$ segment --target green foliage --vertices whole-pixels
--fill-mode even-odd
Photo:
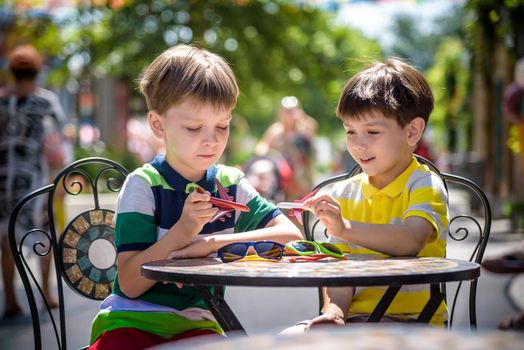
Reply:
[[[481,63],[482,74],[489,75],[492,68],[490,58],[493,58],[496,42],[503,42],[510,56],[517,58],[524,55],[524,28],[521,21],[524,17],[524,1],[520,0],[468,0],[465,7],[469,9],[474,16],[470,31],[478,33],[473,37],[472,44],[472,48],[478,57],[477,58]]]
[[[115,148],[110,146],[105,148],[83,148],[78,145],[75,145],[74,152],[74,159],[81,159],[94,156],[107,158],[115,161],[119,163],[127,169],[131,171],[142,165],[140,160],[138,159],[128,151]]]
[[[426,75],[435,97],[435,107],[430,119],[429,123],[434,133],[434,145],[437,149],[455,151],[460,150],[464,151],[469,149],[471,141],[468,137],[472,119],[471,113],[468,102],[470,83],[469,58],[463,44],[459,38],[447,38],[441,44],[435,56],[435,63],[428,71]],[[457,141],[463,142],[460,144],[453,143]]]
[[[524,229],[524,203],[522,200],[518,200],[512,199],[513,200],[508,200],[503,203],[502,208],[502,212],[505,217],[510,218],[511,229],[516,231]]]
[[[260,135],[275,117],[279,100],[286,95],[296,95],[301,101],[305,110],[319,121],[321,131],[326,132],[339,127],[339,122],[333,117],[339,94],[344,83],[356,69],[364,65],[356,57],[381,58],[382,54],[378,43],[364,38],[359,32],[334,24],[334,16],[315,7],[299,6],[287,1],[234,1],[214,0],[208,1],[139,0],[130,2],[118,10],[102,7],[79,9],[77,15],[61,23],[61,34],[66,44],[62,52],[70,67],[81,61],[77,75],[111,76],[125,79],[134,86],[141,72],[160,52],[177,43],[191,43],[211,50],[225,57],[231,65],[237,76],[241,92],[235,114],[243,116],[247,121],[252,133]],[[58,75],[65,81],[68,75],[63,69]]]
[[[466,14],[464,7],[461,5],[456,5],[446,14],[434,20],[429,26],[432,29],[428,32],[421,30],[420,19],[409,15],[400,14],[396,17],[392,27],[392,30],[396,39],[393,45],[385,50],[388,55],[400,57],[406,59],[423,71],[425,71],[435,64],[435,54],[445,39],[451,37],[464,38],[465,34],[464,21]]]
[[[403,15],[397,17],[393,26],[393,30],[397,39],[392,47],[387,50],[389,54],[405,58],[424,72],[432,89],[435,99],[435,107],[428,124],[432,131],[432,149],[455,152],[469,150],[471,143],[470,132],[472,117],[468,97],[471,93],[470,76],[470,54],[466,45],[468,34],[466,25],[470,23],[466,10],[463,6],[455,5],[450,13],[436,19],[432,25],[433,29],[429,32],[421,31],[417,18]]]

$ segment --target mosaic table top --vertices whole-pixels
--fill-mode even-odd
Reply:
[[[470,280],[478,277],[480,273],[480,268],[478,264],[467,261],[439,258],[383,258],[367,255],[356,255],[346,254],[347,260],[329,258],[318,261],[309,261],[291,262],[289,256],[278,262],[253,260],[242,260],[230,263],[223,263],[217,258],[205,258],[156,261],[142,265],[142,274],[146,277],[160,281],[205,284],[257,286],[347,286],[351,285],[360,286],[388,284],[411,284]]]

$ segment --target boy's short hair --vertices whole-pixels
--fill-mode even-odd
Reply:
[[[161,114],[165,113],[169,108],[180,103],[189,98],[202,103],[209,103],[219,110],[233,109],[236,103],[239,91],[234,73],[223,58],[206,50],[186,45],[177,45],[164,51],[147,67],[142,76],[139,83],[140,92],[144,95],[149,110],[153,110]]]
[[[392,58],[382,62],[375,62],[351,78],[346,84],[341,94],[337,109],[337,115],[342,119],[360,119],[364,114],[379,111],[389,118],[395,118],[399,124],[403,128],[412,120],[417,117],[423,118],[426,124],[433,109],[434,98],[428,83],[420,71],[403,60],[396,58]]]

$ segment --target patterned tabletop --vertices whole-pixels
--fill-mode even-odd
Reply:
[[[512,332],[459,332],[425,326],[375,325],[353,325],[339,328],[324,328],[301,335],[293,336],[279,336],[275,334],[262,334],[251,336],[237,336],[221,340],[214,337],[208,340],[204,338],[178,342],[157,347],[155,350],[167,350],[171,349],[190,350],[240,350],[244,349],[255,350],[277,349],[288,350],[300,350],[309,348],[317,350],[349,349],[356,350],[370,350],[374,349],[389,350],[418,350],[422,348],[426,350],[438,350],[442,349],[451,350],[519,350],[524,349],[524,334]]]
[[[280,261],[241,260],[230,263],[223,263],[217,258],[205,258],[156,261],[142,265],[142,273],[145,277],[161,281],[201,284],[260,286],[345,286],[354,285],[362,286],[384,284],[409,284],[443,282],[475,279],[480,275],[480,268],[478,264],[472,262],[452,259],[438,258],[381,258],[369,255],[356,255],[346,254],[346,260],[329,258],[318,261],[309,261],[291,262],[289,256]]]

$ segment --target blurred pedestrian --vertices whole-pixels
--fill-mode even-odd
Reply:
[[[32,190],[36,189],[48,181],[49,169],[61,168],[65,162],[61,138],[59,134],[66,118],[57,96],[53,93],[37,86],[37,77],[43,66],[43,58],[32,45],[23,45],[15,48],[8,57],[8,68],[13,77],[13,82],[3,90],[0,100],[0,226],[2,274],[5,294],[4,319],[13,318],[23,313],[16,297],[14,286],[14,261],[10,250],[7,232],[10,214],[17,201]],[[22,212],[20,232],[25,232],[29,229],[43,225],[43,208],[34,203]],[[41,260],[42,290],[50,308],[56,307],[57,303],[51,292],[49,277],[52,254],[48,254]],[[27,242],[34,243],[29,235]]]
[[[496,257],[485,259],[482,263],[482,267],[488,271],[498,274],[513,274],[524,273],[524,241],[521,241],[520,245],[514,251],[508,252]],[[499,324],[499,329],[504,330],[515,330],[524,332],[524,310],[514,315],[507,317],[501,320]],[[520,298],[524,297],[524,291],[520,289]]]
[[[286,199],[291,200],[297,199],[305,195],[311,190],[312,184],[312,142],[318,127],[317,121],[313,118],[305,113],[299,104],[298,99],[294,96],[286,96],[281,101],[277,120],[267,129],[262,138],[256,147],[256,155],[263,156],[271,155],[272,152],[276,152],[283,156],[287,161],[293,173],[291,180],[282,184]]]
[[[431,162],[434,162],[435,160],[432,153],[430,146],[430,142],[427,141],[426,137],[423,136],[417,145],[415,149],[414,154],[421,156]]]
[[[520,145],[520,156],[521,172],[524,176],[524,57],[522,57],[516,63],[514,75],[514,80],[506,89],[504,95],[504,110],[506,118],[518,128],[518,137]]]
[[[524,174],[524,56],[516,62],[514,80],[506,89],[504,95],[504,111],[507,118],[511,122],[517,127],[520,147],[521,179]],[[494,273],[524,273],[524,241],[522,241],[519,246],[513,251],[494,258],[486,259],[482,262],[482,266],[487,270]],[[504,330],[509,329],[524,331],[524,311],[514,316],[503,319],[499,324],[499,328]]]

